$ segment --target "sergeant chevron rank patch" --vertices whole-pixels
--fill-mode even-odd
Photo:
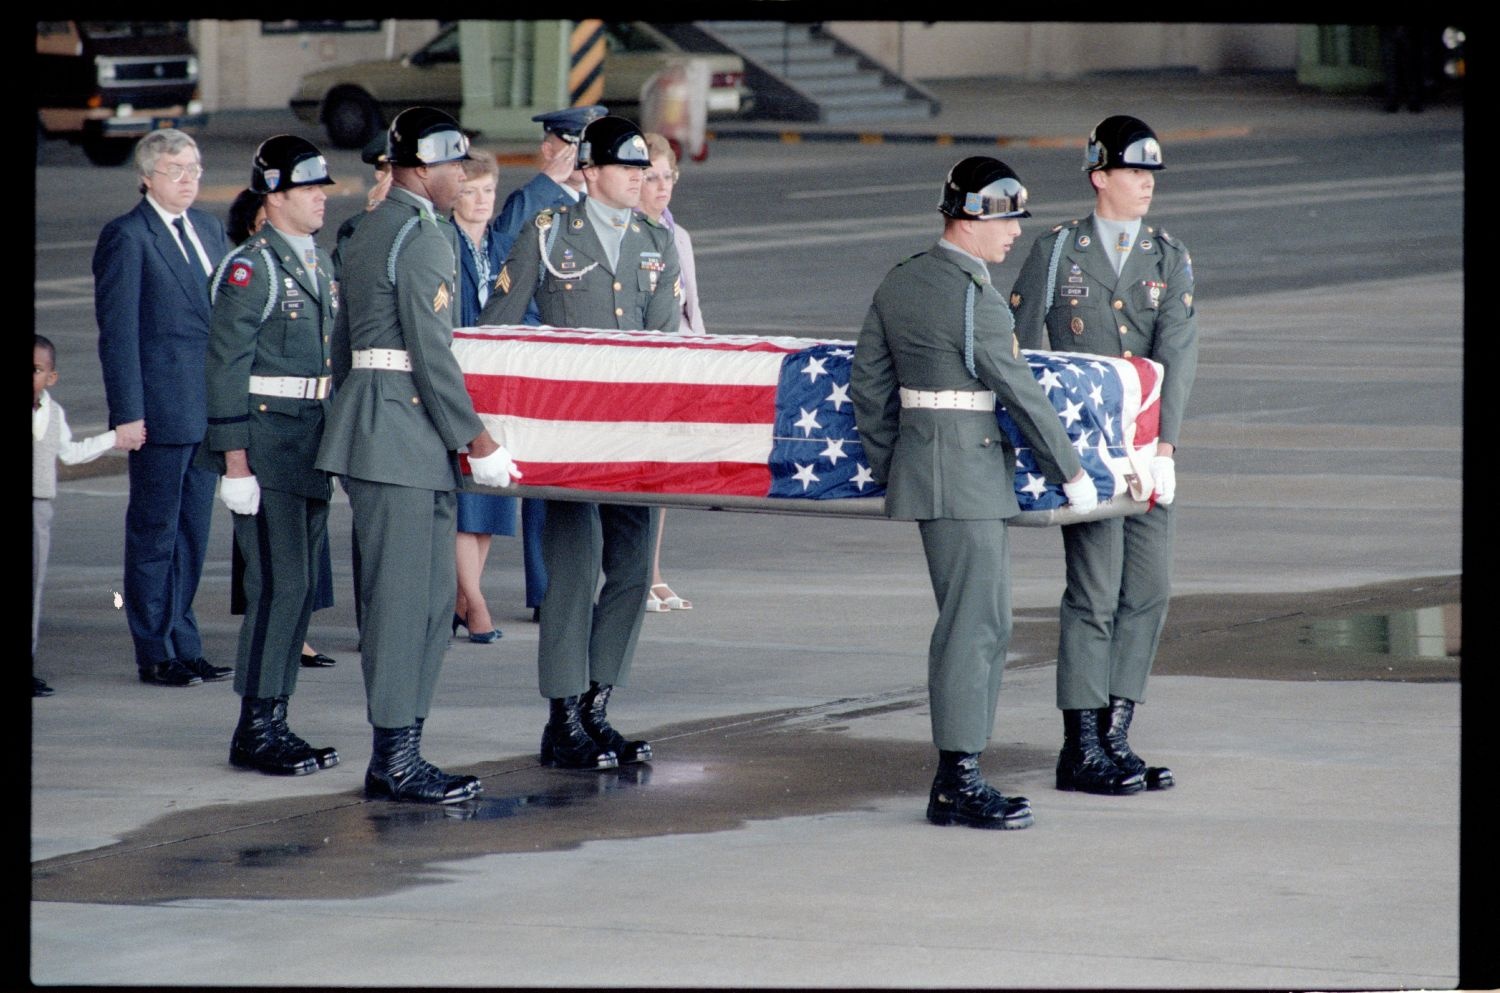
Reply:
[[[433,299],[433,309],[434,313],[438,313],[447,308],[450,302],[450,297],[447,285],[446,283],[441,283]]]

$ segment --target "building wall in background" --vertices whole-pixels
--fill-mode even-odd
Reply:
[[[1196,68],[1207,73],[1231,70],[1293,70],[1296,65],[1296,25],[1253,24],[1069,23],[830,21],[825,28],[907,78],[1009,77],[1035,80],[1066,78],[1101,70]],[[331,66],[409,54],[438,33],[438,20],[386,20],[369,22],[375,30],[353,31],[316,30],[317,22],[263,22],[294,29],[267,32],[259,20],[199,20],[191,25],[202,66],[202,92],[207,110],[284,108],[304,73]],[[312,30],[295,30],[296,24],[313,26]]]
[[[1296,65],[1297,25],[1253,24],[1127,23],[887,22],[829,21],[824,28],[904,76],[918,80],[993,76],[1037,80],[1070,78],[1095,71],[1194,68],[1206,72],[1238,70],[1293,70]]]

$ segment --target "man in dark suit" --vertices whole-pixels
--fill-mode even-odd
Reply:
[[[99,238],[93,260],[99,348],[111,426],[126,444],[141,446],[130,453],[124,585],[126,611],[141,681],[156,686],[188,686],[228,676],[233,670],[206,662],[192,606],[204,562],[215,483],[214,473],[193,466],[194,455],[206,432],[205,367],[210,316],[209,277],[229,248],[222,223],[210,214],[192,209],[202,172],[198,148],[189,134],[164,128],[140,140],[134,153],[143,199],[133,210],[107,224]]]

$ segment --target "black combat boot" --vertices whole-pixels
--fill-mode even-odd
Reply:
[[[288,696],[274,697],[273,718],[276,732],[287,744],[292,751],[308,755],[314,759],[319,770],[330,768],[339,764],[339,755],[334,747],[312,747],[292,731],[287,724]]]
[[[421,725],[415,724],[402,728],[373,728],[372,754],[365,781],[366,795],[373,798],[382,797],[397,801],[438,804],[456,803],[472,798],[476,792],[463,783],[473,777],[451,777],[424,760],[419,753]]]
[[[1130,774],[1143,774],[1147,790],[1160,790],[1172,788],[1175,784],[1171,769],[1164,767],[1150,767],[1132,750],[1127,741],[1128,732],[1133,716],[1135,702],[1129,699],[1111,695],[1109,707],[1098,709],[1098,720],[1102,729],[1101,740],[1104,750],[1119,769]]]
[[[415,745],[419,751],[418,760],[425,766],[445,778],[446,782],[446,792],[452,792],[459,789],[468,791],[471,796],[476,796],[482,792],[482,783],[478,777],[466,774],[462,775],[447,774],[433,766],[420,756],[420,747],[425,718],[417,717],[416,724]]]
[[[619,756],[612,750],[596,743],[583,726],[581,716],[582,705],[577,695],[564,698],[551,698],[550,703],[550,719],[544,729],[540,749],[540,761],[545,765],[571,769],[605,769],[618,767]]]
[[[606,708],[613,686],[590,682],[590,688],[580,699],[580,721],[585,731],[599,748],[615,752],[620,765],[649,762],[652,757],[652,748],[649,742],[642,740],[627,740],[606,721]]]
[[[300,775],[317,771],[317,761],[311,754],[294,748],[278,733],[275,714],[275,701],[271,698],[247,697],[242,698],[241,714],[231,742],[230,761],[232,765],[274,775]]]
[[[1099,735],[1099,711],[1093,709],[1063,710],[1065,733],[1064,744],[1059,756],[1056,772],[1056,788],[1065,791],[1075,790],[1099,795],[1126,795],[1145,790],[1144,776],[1139,773],[1126,773],[1116,766],[1104,749]]]
[[[938,825],[961,824],[967,826],[990,829],[1019,829],[1028,827],[1034,822],[1027,798],[1004,796],[987,784],[979,770],[979,754],[940,750],[939,766],[931,788],[926,816],[929,821]]]

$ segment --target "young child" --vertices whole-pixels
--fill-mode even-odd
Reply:
[[[62,407],[50,398],[47,389],[58,381],[55,347],[49,339],[37,333],[34,337],[33,394],[33,603],[31,637],[32,663],[37,647],[43,588],[50,547],[50,532],[57,486],[57,459],[71,465],[92,461],[111,448],[121,447],[113,430],[81,441],[73,441]],[[33,674],[33,697],[51,696],[53,689]]]

